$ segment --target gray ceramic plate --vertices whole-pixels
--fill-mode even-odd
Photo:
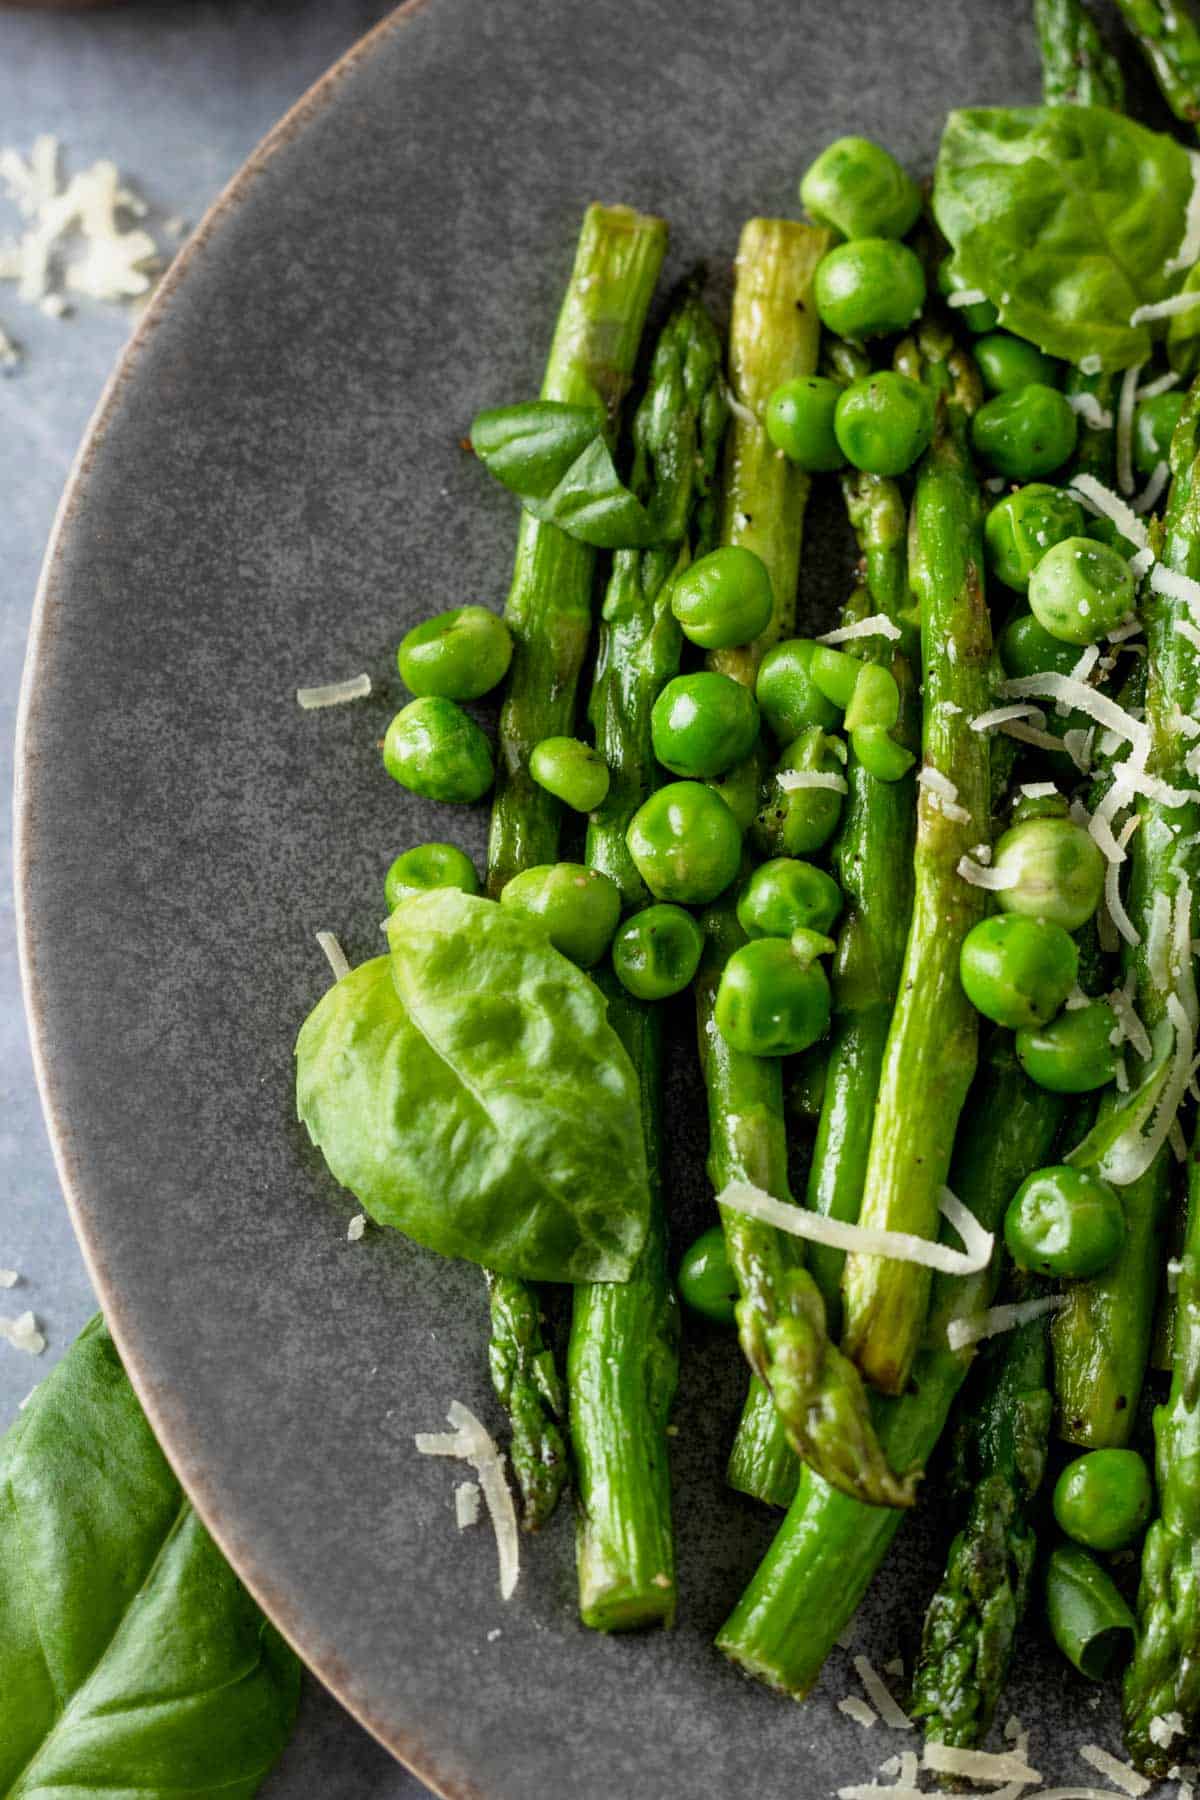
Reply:
[[[421,807],[383,777],[375,744],[397,699],[391,648],[416,616],[465,599],[503,599],[515,525],[513,505],[457,448],[474,408],[534,391],[585,201],[627,199],[672,221],[671,279],[703,257],[721,279],[745,215],[791,209],[798,171],[831,134],[866,127],[917,167],[928,166],[947,103],[1034,99],[1037,77],[1025,4],[790,0],[433,1],[405,9],[340,66],[278,129],[221,202],[171,276],[104,401],[62,510],[35,626],[23,719],[22,877],[27,986],[46,1102],[65,1186],[103,1301],[146,1406],[195,1501],[260,1600],[351,1710],[444,1795],[717,1800],[752,1782],[758,1800],[801,1800],[866,1778],[904,1740],[853,1726],[831,1703],[856,1684],[842,1650],[803,1709],[748,1686],[713,1654],[709,1640],[768,1542],[772,1521],[724,1491],[721,1470],[744,1379],[727,1338],[697,1336],[687,1342],[676,1445],[682,1619],[674,1635],[606,1642],[575,1624],[570,1517],[528,1547],[518,1598],[499,1604],[491,1534],[455,1532],[450,1468],[414,1454],[413,1432],[439,1428],[454,1396],[490,1417],[479,1274],[378,1232],[346,1242],[351,1203],[324,1175],[291,1118],[291,1040],[327,978],[313,929],[334,927],[356,961],[380,950],[381,870],[404,843],[454,833],[479,852],[485,818]],[[1085,1777],[1069,1745],[1084,1735],[1117,1744],[1114,1719],[1040,1649],[1029,1648],[1011,1688],[1043,1772]],[[859,1640],[880,1662],[911,1651],[935,1544],[918,1521],[868,1600]],[[706,1208],[684,1023],[679,1021],[671,1205],[683,1241]],[[364,705],[304,716],[294,688],[369,667],[378,697]],[[832,607],[847,575],[840,547],[810,561],[805,592]]]

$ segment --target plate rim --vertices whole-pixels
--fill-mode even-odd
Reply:
[[[57,1094],[47,1025],[42,1008],[37,926],[29,890],[38,829],[26,775],[34,752],[37,723],[37,670],[62,617],[61,564],[92,468],[120,411],[124,391],[179,288],[231,218],[245,204],[264,169],[329,107],[344,83],[390,39],[431,7],[434,0],[405,0],[358,39],[295,99],[224,185],[169,266],[105,382],[75,454],[55,511],[34,594],[19,687],[14,738],[13,825],[13,879],[15,932],[21,992],[37,1091],[61,1192],[89,1278],[127,1374],[167,1459],[201,1520],[261,1610],[301,1658],[305,1668],[370,1735],[441,1800],[486,1800],[476,1784],[451,1777],[430,1762],[427,1746],[411,1743],[352,1694],[352,1678],[332,1645],[308,1645],[303,1620],[289,1615],[243,1545],[226,1530],[218,1501],[184,1452],[176,1449],[154,1385],[127,1344],[122,1300],[108,1279],[102,1253],[89,1234],[87,1209],[78,1190],[66,1101]]]

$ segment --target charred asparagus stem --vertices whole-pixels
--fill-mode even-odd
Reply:
[[[767,397],[781,381],[815,367],[818,327],[811,296],[812,275],[828,243],[827,234],[792,221],[751,220],[739,246],[731,344],[731,363],[736,393],[726,472],[722,541],[749,546],[762,558],[772,576],[773,618],[755,646],[713,653],[709,662],[749,685],[763,649],[793,626],[806,479],[774,452],[760,422]],[[861,1381],[828,1338],[820,1295],[792,1238],[724,1207],[721,1220],[741,1296],[737,1309],[740,1341],[752,1369],[770,1391],[794,1450],[820,1467],[832,1483],[883,1505],[911,1504],[913,1484],[893,1473],[876,1444]],[[746,1181],[789,1200],[781,1067],[778,1060],[751,1057],[731,1049],[714,1026],[713,1004],[722,966],[741,936],[730,899],[711,908],[707,918],[708,950],[697,986],[697,1023],[710,1120],[709,1173],[718,1194],[732,1180]]]
[[[964,1524],[950,1546],[945,1573],[927,1611],[914,1681],[912,1715],[924,1720],[927,1738],[965,1748],[980,1744],[988,1731],[1008,1673],[1017,1628],[1027,1607],[1037,1543],[1029,1508],[1044,1475],[1053,1404],[1048,1386],[1047,1319],[1044,1315],[1023,1324],[985,1353],[984,1389],[971,1408],[967,1459],[972,1489]],[[1033,1297],[1028,1287],[1018,1297]]]
[[[962,939],[983,914],[985,897],[957,874],[959,860],[990,838],[989,752],[986,737],[969,723],[990,704],[991,631],[984,594],[980,495],[966,438],[967,420],[977,400],[977,376],[943,333],[927,325],[918,345],[901,352],[907,372],[917,371],[937,392],[936,436],[918,471],[910,529],[910,579],[921,608],[924,764],[914,860],[915,894],[899,994],[887,1038],[860,1210],[863,1225],[934,1237],[957,1123],[975,1067],[978,1017],[962,990],[958,969]],[[930,1290],[930,1271],[918,1265],[858,1254],[848,1257],[843,1276],[846,1349],[872,1383],[889,1394],[903,1392],[920,1341]],[[923,1077],[914,1091],[912,1072],[918,1067]]]
[[[1106,106],[1121,111],[1124,103],[1124,83],[1118,63],[1105,46],[1083,0],[1035,0],[1035,20],[1042,62],[1044,100],[1048,105],[1067,104]]]
[[[1116,0],[1124,21],[1138,42],[1153,71],[1164,98],[1177,119],[1196,128],[1200,123],[1200,32],[1182,0]]]
[[[795,1498],[764,1561],[718,1636],[718,1647],[742,1668],[775,1689],[800,1698],[808,1691],[882,1561],[904,1515],[866,1505],[837,1491],[810,1468],[804,1468]],[[995,1231],[1018,1184],[1049,1155],[1064,1109],[1063,1099],[1029,1083],[1017,1064],[1009,1034],[996,1034],[982,1063],[967,1110],[971,1128],[961,1135],[951,1172],[954,1190],[986,1229]],[[988,1306],[997,1281],[998,1254],[989,1269],[971,1278],[936,1277],[928,1325],[910,1389],[900,1400],[878,1402],[875,1412],[880,1441],[895,1467],[924,1464],[941,1434],[952,1403],[971,1362],[971,1351],[951,1351],[946,1334],[951,1319],[973,1315]]]
[[[648,1240],[628,1283],[582,1284],[575,1289],[568,1360],[571,1432],[578,1495],[577,1562],[581,1618],[593,1628],[612,1630],[672,1622],[676,1605],[666,1429],[677,1377],[678,1308],[667,1272],[667,1240],[659,1175],[661,1020],[659,1009],[636,1002],[613,977],[600,976],[613,1022],[638,1073],[653,1203]],[[586,860],[617,882],[630,906],[647,897],[624,840],[630,818],[655,781],[649,716],[660,687],[678,668],[681,636],[669,606],[669,578],[689,537],[697,554],[710,547],[715,530],[714,478],[726,418],[719,338],[700,300],[690,296],[674,309],[657,342],[647,387],[633,423],[634,463],[630,484],[671,541],[668,548],[616,554],[603,610],[600,648],[589,706],[597,747],[614,776],[606,800],[589,820]]]
[[[494,895],[522,868],[555,859],[558,839],[560,804],[530,779],[529,754],[541,739],[573,729],[577,685],[590,633],[595,551],[522,511],[513,580],[504,613],[516,644],[500,720],[498,769],[488,854],[488,890]],[[542,398],[569,402],[600,401],[614,433],[666,245],[666,225],[627,208],[591,206],[585,216],[568,291],[558,321],[542,388]],[[524,1525],[534,1530],[550,1516],[567,1476],[566,1452],[558,1420],[560,1388],[541,1332],[536,1294],[510,1278],[492,1278],[490,1363],[496,1393],[511,1416],[511,1465],[521,1491]]]

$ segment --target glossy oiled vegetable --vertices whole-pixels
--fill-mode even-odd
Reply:
[[[482,797],[492,785],[493,767],[491,750],[483,731],[455,702],[438,696],[414,700],[391,719],[383,743],[383,762],[389,775],[407,789],[432,800],[467,804]]]
[[[764,783],[764,796],[752,830],[757,848],[766,856],[806,856],[820,849],[834,833],[840,816],[845,782],[842,762],[837,753],[836,742],[816,726],[806,728],[786,749]],[[779,784],[778,775],[791,772],[812,773],[823,779],[821,785],[786,788]]]
[[[856,340],[908,330],[920,312],[926,294],[922,265],[913,250],[891,238],[866,236],[841,245],[830,251],[818,268],[815,285],[815,300],[822,322],[831,333]]]
[[[655,756],[662,765],[677,775],[694,778],[721,775],[746,757],[757,739],[759,727],[758,709],[752,692],[731,677],[707,670],[675,677],[663,688],[652,710],[652,739]]]
[[[676,781],[652,793],[634,815],[627,832],[628,848],[642,882],[657,899],[694,904],[705,904],[723,891],[736,876],[741,856],[741,831],[731,810],[718,793],[696,781]]]
[[[1074,450],[1077,433],[1076,416],[1063,394],[1039,381],[998,394],[979,409],[972,423],[972,441],[977,454],[999,474],[1011,480],[1027,482],[1050,473],[1066,462]]]
[[[569,733],[574,725],[576,690],[590,631],[595,550],[522,511],[513,579],[504,613],[516,643],[499,729],[499,773],[488,852],[488,888],[495,895],[519,869],[555,859],[560,803],[533,782],[527,765],[534,746],[545,738]],[[666,229],[662,221],[625,208],[593,206],[586,213],[568,291],[560,314],[541,392],[545,400],[599,407],[612,434],[638,349],[645,315],[665,251]]]
[[[970,376],[944,338],[928,329],[907,357],[937,396],[938,422],[934,441],[920,468],[913,501],[910,580],[921,608],[924,763],[954,781],[961,818],[942,811],[931,788],[921,789],[914,863],[915,896],[899,994],[887,1040],[860,1214],[863,1225],[937,1235],[939,1193],[946,1179],[957,1118],[976,1065],[977,1017],[962,991],[957,971],[962,942],[983,911],[983,896],[957,875],[959,859],[990,836],[989,754],[986,739],[968,723],[989,704],[990,625],[984,596],[980,498],[966,443],[967,414],[977,395]],[[843,1278],[847,1347],[869,1379],[888,1393],[903,1391],[920,1338],[929,1294],[929,1270],[876,1257],[850,1256]],[[911,1072],[919,1066],[923,1079],[914,1086]]]
[[[806,1468],[792,1505],[768,1553],[718,1637],[718,1647],[747,1672],[782,1692],[801,1698],[812,1685],[889,1547],[902,1515],[866,1505],[839,1492]],[[1036,1088],[1020,1073],[1009,1042],[996,1038],[965,1110],[967,1127],[960,1135],[950,1179],[953,1189],[987,1230],[995,1230],[1016,1184],[1048,1154],[1064,1107],[1061,1099]],[[938,1276],[934,1284],[928,1329],[914,1367],[912,1385],[901,1399],[879,1404],[877,1415],[881,1442],[896,1467],[924,1464],[932,1452],[971,1360],[971,1351],[950,1351],[945,1332],[952,1317],[968,1317],[990,1304],[996,1281],[995,1266],[971,1278]]]
[[[823,870],[800,859],[779,858],[760,865],[745,882],[737,903],[737,920],[750,938],[769,936],[788,938],[799,926],[823,933],[829,931],[842,908],[843,896],[835,881]]]
[[[1065,539],[1083,535],[1086,517],[1081,506],[1065,491],[1043,483],[1030,483],[998,501],[989,512],[985,524],[985,541],[989,570],[1005,585],[1023,593],[1027,589],[1032,572],[1049,548]]]
[[[1037,1542],[1029,1513],[1044,1473],[1053,1408],[1047,1377],[1046,1319],[1042,1316],[1023,1325],[986,1352],[982,1382],[967,1394],[971,1415],[962,1421],[963,1465],[959,1474],[969,1483],[970,1497],[962,1526],[949,1547],[945,1571],[925,1616],[920,1655],[914,1673],[912,1715],[924,1721],[927,1740],[968,1747],[980,1744],[988,1732],[1009,1669],[1017,1629],[1028,1605]]]
[[[1046,1025],[1024,1028],[1016,1033],[1016,1052],[1027,1074],[1040,1085],[1060,1093],[1085,1093],[1104,1086],[1114,1078],[1117,1057],[1112,1038],[1116,1030],[1116,1014],[1108,1003],[1098,999],[1083,1007],[1063,1011]]]
[[[1062,1472],[1056,1484],[1053,1497],[1054,1516],[1061,1529],[1076,1542],[1105,1553],[1120,1550],[1135,1540],[1148,1522],[1153,1504],[1153,1489],[1145,1460],[1136,1450],[1110,1449],[1090,1452],[1073,1460]]]
[[[505,622],[482,606],[467,606],[440,614],[410,629],[397,650],[397,663],[402,680],[416,696],[441,696],[460,701],[476,699],[493,689],[506,675],[512,655],[512,639]]]
[[[729,1260],[722,1227],[718,1225],[709,1228],[691,1244],[681,1259],[679,1270],[679,1289],[681,1298],[690,1309],[718,1324],[734,1325],[738,1287]]]
[[[912,1485],[893,1473],[878,1448],[860,1378],[828,1338],[821,1300],[795,1240],[727,1208],[722,1217],[730,1260],[742,1296],[738,1306],[739,1341],[752,1370],[770,1391],[792,1446],[840,1486],[884,1505],[912,1501]],[[749,1181],[780,1198],[789,1199],[782,1075],[779,1060],[746,1056],[730,1048],[715,1028],[713,1006],[722,966],[742,939],[731,905],[723,904],[705,918],[708,952],[697,986],[697,1024],[710,1127],[708,1172],[718,1194],[731,1180]],[[742,236],[733,309],[731,363],[740,400],[754,408],[784,379],[813,372],[818,347],[811,301],[812,271],[826,241],[823,234],[783,221],[753,221]],[[806,478],[762,442],[765,434],[736,417],[731,428],[722,537],[755,549],[770,570],[775,608],[769,628],[748,653],[714,651],[710,659],[752,686],[764,648],[793,631]]]
[[[835,417],[835,435],[845,458],[858,470],[883,476],[895,477],[907,471],[928,446],[933,430],[933,403],[928,390],[899,372],[884,370],[848,385],[838,402]]]
[[[432,888],[451,886],[471,895],[479,891],[478,875],[471,860],[456,846],[446,843],[430,843],[413,847],[401,853],[394,859],[385,876],[385,897],[390,911],[405,898]]]
[[[1177,119],[1195,129],[1200,125],[1200,32],[1182,0],[1117,0],[1126,23],[1137,39],[1154,72],[1162,93]]]
[[[530,772],[534,781],[574,810],[586,813],[601,805],[607,794],[610,782],[608,768],[596,750],[577,739],[561,736],[544,740],[535,747],[530,757]]]
[[[1101,851],[1085,828],[1068,818],[1044,817],[1022,821],[1000,836],[995,845],[992,866],[1006,883],[995,896],[1004,912],[1055,924],[1070,932],[1078,931],[1094,914],[1102,896],[1105,866]]]
[[[963,990],[974,1008],[997,1024],[1012,1029],[1047,1023],[1057,1012],[1076,983],[1079,956],[1072,938],[1061,926],[1016,914],[999,914],[973,925],[961,947],[960,976]]]
[[[840,383],[828,377],[816,375],[785,382],[771,394],[766,413],[766,428],[772,443],[797,466],[811,473],[832,471],[842,467],[844,457],[836,438],[834,420],[837,403],[842,390]]]
[[[904,238],[920,214],[921,196],[916,184],[887,150],[865,137],[854,135],[839,138],[827,146],[807,169],[800,183],[800,198],[816,222],[830,226],[847,238],[880,237]]]
[[[296,1715],[301,1675],[299,1660],[251,1601],[191,1508],[141,1412],[103,1321],[97,1317],[39,1386],[0,1443],[0,1610],[4,1677],[0,1684],[0,1781],[5,1795],[136,1794],[148,1800],[172,1800],[182,1793],[250,1800],[281,1753]]]
[[[1059,640],[1078,646],[1096,643],[1127,617],[1133,608],[1134,585],[1128,562],[1115,548],[1080,535],[1059,542],[1046,552],[1031,574],[1028,587],[1030,609],[1044,629]]]
[[[1058,371],[1056,364],[1025,340],[1006,332],[998,332],[979,337],[973,345],[973,353],[985,386],[992,393],[1004,393],[1033,383],[1054,386]]]
[[[539,925],[553,946],[582,968],[590,968],[601,959],[613,936],[620,916],[620,891],[608,877],[581,864],[565,862],[528,868],[510,880],[500,894],[500,906]]]
[[[1149,359],[1153,327],[1130,321],[1139,306],[1163,298],[1171,278],[1164,273],[1183,238],[1192,178],[1185,149],[1171,138],[1148,130],[1103,105],[970,109],[951,112],[943,133],[933,193],[934,214],[955,251],[955,266],[965,284],[1001,304],[1003,323],[1051,355],[1073,363],[1097,356],[1103,369],[1118,369]],[[977,198],[986,191],[987,203],[981,216]]]
[[[678,1309],[669,1278],[660,1171],[660,1023],[601,974],[598,979],[609,1000],[609,1016],[637,1071],[650,1184],[650,1218],[645,1245],[627,1284],[581,1284],[574,1291],[569,1357],[571,1429],[579,1500],[576,1553],[581,1618],[596,1629],[617,1629],[669,1622],[675,1614],[674,1551],[666,1432],[678,1367]],[[586,861],[618,881],[627,905],[646,898],[625,842],[630,817],[654,780],[649,714],[660,684],[677,668],[681,637],[669,607],[673,550],[616,554],[603,610],[600,647],[588,709],[599,748],[616,775],[604,804],[588,821]],[[648,383],[634,417],[632,487],[651,512],[700,555],[716,534],[712,481],[726,414],[719,339],[703,305],[689,294],[670,313],[655,346]],[[632,914],[613,946],[614,973],[637,998],[656,998],[691,979],[702,947],[697,924],[678,907],[650,906]]]
[[[1053,1165],[1029,1175],[1014,1196],[1005,1215],[1005,1243],[1017,1268],[1063,1279],[1077,1279],[1093,1275],[1112,1263],[1124,1240],[1124,1220],[1120,1200],[1114,1189],[1090,1172],[1067,1165]]]
[[[993,332],[999,323],[998,308],[984,297],[954,307],[955,317],[967,331],[977,335]],[[972,289],[972,284],[955,268],[953,254],[944,257],[938,265],[937,276],[939,291],[946,297]]]
[[[375,1218],[440,1251],[534,1280],[624,1280],[644,1239],[649,1200],[636,1077],[591,981],[550,945],[542,928],[491,902],[447,888],[410,899],[388,921],[389,954],[361,966],[332,987],[308,1016],[297,1043],[298,1112],[335,1176]]]
[[[830,996],[828,980],[820,963],[814,960],[809,945],[798,947],[793,940],[765,936],[735,949],[722,970],[714,1010],[715,1024],[726,1042],[734,1049],[751,1056],[770,1057],[798,1055],[825,1034],[829,1024]],[[832,940],[823,939],[823,945],[832,951]]]
[[[1129,1657],[1134,1644],[1136,1631],[1134,1618],[1107,1571],[1083,1549],[1073,1544],[1060,1544],[1049,1556],[1045,1577],[1045,1611],[1052,1635],[1063,1655],[1088,1679],[1099,1682]]]
[[[696,973],[703,948],[703,933],[692,915],[681,907],[669,904],[653,904],[638,911],[621,926],[612,944],[613,969],[624,988],[636,998],[647,1002],[669,997],[687,987]]]
[[[1105,47],[1094,22],[1082,0],[1035,0],[1035,16],[1042,62],[1043,95],[1048,105],[1106,106],[1120,111],[1124,102],[1124,84],[1118,62]]]
[[[750,551],[734,546],[724,546],[691,564],[674,579],[671,591],[671,609],[687,638],[702,649],[721,649],[752,642],[769,623],[773,607],[769,575],[760,558]]]
[[[1186,399],[1184,391],[1162,393],[1139,404],[1134,419],[1132,457],[1135,470],[1148,478],[1160,463],[1168,460],[1172,436],[1182,414]]]
[[[818,688],[812,677],[812,662],[817,646],[811,639],[790,638],[770,649],[764,657],[758,671],[755,690],[760,709],[771,731],[783,746],[789,745],[811,725],[828,729],[837,723],[838,709]]]

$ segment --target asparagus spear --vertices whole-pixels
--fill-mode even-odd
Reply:
[[[927,1739],[965,1747],[977,1746],[987,1734],[1008,1672],[1017,1628],[1027,1606],[1037,1543],[1029,1508],[1044,1475],[1053,1403],[1047,1385],[1047,1320],[1044,1315],[1019,1326],[985,1354],[983,1393],[971,1407],[967,1460],[972,1491],[964,1524],[950,1546],[945,1573],[926,1613],[920,1654],[914,1678],[912,1716],[924,1719]]]
[[[911,522],[910,578],[921,607],[924,779],[953,781],[956,796],[949,802],[935,786],[922,786],[918,810],[914,903],[898,999],[887,1038],[860,1210],[862,1224],[934,1237],[957,1121],[976,1065],[978,1017],[962,990],[958,968],[962,939],[983,914],[985,897],[957,874],[959,859],[990,837],[989,753],[986,738],[969,724],[989,704],[990,628],[984,595],[980,497],[966,438],[967,417],[977,398],[977,376],[936,327],[925,326],[919,346],[901,355],[938,394],[935,436],[918,472]],[[916,1265],[855,1253],[844,1269],[845,1346],[870,1381],[889,1394],[903,1392],[919,1342],[929,1298],[931,1272]]]
[[[1130,1437],[1146,1367],[1162,1259],[1162,1238],[1170,1184],[1170,1152],[1165,1145],[1144,1173],[1120,1190],[1126,1219],[1126,1240],[1115,1262],[1098,1277],[1069,1284],[1067,1300],[1052,1329],[1061,1435],[1090,1447],[1122,1446]],[[1200,831],[1200,805],[1170,809],[1142,794],[1137,803],[1140,825],[1130,844],[1130,886],[1126,909],[1142,937],[1139,946],[1126,948],[1126,965],[1136,970],[1138,1013],[1152,1037],[1170,1031],[1166,1005],[1174,982],[1166,957],[1150,952],[1162,933],[1154,918],[1164,898],[1173,906],[1185,880],[1193,894],[1200,885],[1200,860],[1192,835]],[[1185,765],[1190,743],[1178,726],[1181,716],[1194,714],[1200,695],[1196,652],[1177,625],[1190,619],[1185,602],[1150,591],[1141,603],[1147,635],[1145,714],[1150,733],[1149,772],[1177,787],[1195,787]],[[1169,569],[1200,579],[1200,394],[1193,388],[1171,446],[1172,485],[1161,558]],[[1111,1117],[1121,1100],[1110,1092],[1101,1103],[1100,1119]]]
[[[1176,118],[1195,127],[1200,123],[1200,32],[1182,0],[1116,0],[1124,21],[1138,42],[1151,67],[1164,98]]]
[[[590,634],[595,551],[522,511],[513,579],[504,614],[516,644],[500,719],[498,771],[489,842],[488,888],[494,895],[522,868],[554,860],[558,839],[560,804],[530,779],[529,754],[540,739],[573,730],[577,682]],[[585,216],[570,282],[560,313],[542,387],[542,398],[568,402],[598,401],[604,406],[612,435],[631,374],[647,310],[665,251],[667,229],[662,221],[624,208],[592,205]],[[556,1502],[567,1474],[565,1447],[557,1420],[561,1390],[541,1332],[536,1294],[510,1277],[489,1277],[491,1336],[489,1358],[495,1391],[511,1417],[511,1464],[522,1494],[523,1522],[531,1530],[543,1523]]]
[[[577,1559],[581,1617],[586,1625],[610,1631],[674,1620],[675,1588],[666,1428],[677,1377],[678,1308],[667,1274],[667,1244],[659,1177],[661,1013],[634,1000],[615,979],[600,976],[614,1024],[641,1078],[643,1119],[654,1201],[647,1243],[628,1283],[581,1285],[575,1289],[568,1361],[572,1440],[578,1492]],[[655,779],[649,715],[660,686],[678,669],[681,637],[669,606],[669,580],[679,552],[673,549],[616,553],[604,606],[600,648],[589,708],[598,747],[613,775],[607,800],[589,820],[586,860],[618,881],[628,904],[646,898],[625,842],[626,826]],[[720,341],[700,300],[689,296],[673,311],[658,339],[646,392],[635,415],[632,487],[676,545],[692,534],[698,550],[709,548],[715,529],[713,489],[725,418]]]
[[[832,856],[849,903],[840,931],[832,978],[834,1012],[821,1112],[807,1191],[808,1207],[846,1221],[857,1217],[882,1057],[898,982],[911,903],[911,866],[915,811],[914,777],[884,784],[866,773],[850,751],[847,774],[850,793]],[[854,472],[843,479],[847,510],[858,540],[867,587],[856,590],[845,610],[845,624],[878,611],[904,627],[898,647],[884,638],[854,641],[850,648],[890,667],[901,689],[903,738],[916,748],[918,702],[911,674],[914,639],[905,547],[906,511],[898,486],[888,479]],[[799,1474],[779,1418],[760,1382],[751,1385],[726,1472],[730,1486],[772,1505],[789,1505]],[[831,1331],[840,1315],[843,1254],[816,1244],[809,1247],[809,1265],[823,1297]]]
[[[828,243],[827,233],[799,223],[756,219],[746,224],[739,247],[731,331],[731,370],[736,395],[727,455],[722,540],[754,549],[770,571],[774,600],[773,617],[755,645],[710,654],[710,664],[751,685],[764,648],[792,629],[807,479],[771,448],[761,421],[766,402],[778,383],[815,367],[819,327],[811,296],[813,275]],[[724,1207],[721,1220],[741,1297],[737,1308],[740,1341],[752,1369],[769,1388],[796,1453],[815,1462],[834,1483],[885,1505],[910,1504],[913,1484],[894,1475],[877,1448],[858,1374],[829,1341],[820,1296],[792,1238]],[[709,1175],[718,1193],[733,1180],[747,1181],[789,1200],[782,1074],[778,1059],[759,1059],[732,1050],[716,1029],[712,1009],[721,969],[740,935],[730,898],[710,909],[706,919],[708,947],[697,985],[697,1023],[710,1120]]]
[[[1124,84],[1118,62],[1105,47],[1094,22],[1082,0],[1035,0],[1035,20],[1042,62],[1043,94],[1046,105],[1069,104],[1105,106],[1122,111],[1124,103]]]
[[[841,1494],[811,1469],[802,1469],[797,1495],[765,1559],[718,1636],[718,1647],[745,1670],[776,1689],[800,1698],[809,1690],[882,1560],[903,1516]],[[971,1128],[960,1135],[951,1174],[954,1190],[987,1230],[996,1230],[1017,1185],[1049,1155],[1064,1108],[1063,1099],[1031,1084],[1019,1069],[1009,1033],[996,1033],[985,1054],[965,1113]],[[899,1400],[878,1402],[875,1413],[881,1443],[894,1466],[925,1462],[941,1435],[950,1407],[971,1362],[971,1351],[950,1351],[945,1333],[952,1318],[970,1316],[988,1306],[997,1280],[998,1255],[989,1269],[972,1278],[936,1277],[928,1326],[910,1389]]]
[[[1195,1146],[1188,1164],[1188,1218],[1178,1281],[1172,1381],[1168,1401],[1155,1409],[1154,1426],[1160,1513],[1145,1538],[1138,1605],[1139,1633],[1134,1659],[1126,1673],[1123,1698],[1126,1739],[1135,1763],[1153,1776],[1162,1777],[1179,1758],[1179,1743],[1195,1734],[1200,1711],[1200,1491],[1195,1475],[1200,1463],[1200,1166]],[[1175,1750],[1151,1736],[1152,1722],[1178,1714],[1182,1730]]]

